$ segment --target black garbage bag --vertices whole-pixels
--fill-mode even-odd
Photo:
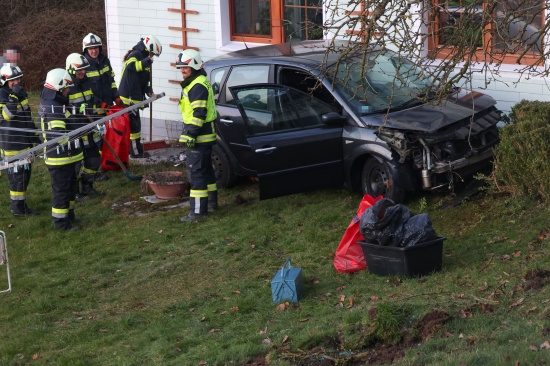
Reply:
[[[395,204],[391,199],[382,198],[364,212],[360,221],[360,232],[368,242],[375,243],[386,246],[395,246],[404,247],[435,239],[438,237],[433,228],[430,220],[427,214],[414,215],[407,207],[401,204]]]
[[[403,225],[403,237],[400,245],[405,247],[415,245],[419,243],[430,241],[439,238],[432,226],[432,224],[428,214],[424,213],[425,214],[419,214],[413,215],[406,220]]]

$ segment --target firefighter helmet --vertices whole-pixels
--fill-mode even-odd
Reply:
[[[147,51],[159,57],[162,52],[162,46],[161,44],[155,36],[147,36],[143,39],[142,40],[143,42]]]
[[[0,70],[0,82],[2,86],[7,81],[14,80],[22,77],[23,75],[21,69],[17,66],[7,63],[9,64],[4,64]]]
[[[102,47],[102,41],[100,37],[92,33],[88,33],[83,39],[82,44],[82,48],[83,52],[84,52],[86,48],[95,47]]]
[[[190,67],[196,70],[200,70],[203,66],[203,63],[200,55],[198,51],[190,49],[188,49],[178,54],[176,61],[176,68]]]
[[[77,70],[79,70],[84,69],[89,67],[89,61],[82,55],[78,53],[71,53],[66,59],[66,69],[70,75],[75,75]]]
[[[73,85],[71,77],[69,73],[65,70],[60,68],[55,68],[57,69],[50,70],[47,74],[44,86],[49,89],[57,91],[60,91],[64,89]]]

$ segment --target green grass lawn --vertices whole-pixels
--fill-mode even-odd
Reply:
[[[337,365],[392,364],[405,365],[550,365],[550,270],[549,261],[550,213],[547,206],[528,199],[517,200],[486,193],[454,207],[447,205],[449,197],[432,194],[412,198],[404,204],[415,213],[428,212],[438,234],[447,238],[444,244],[442,271],[422,278],[383,277],[364,271],[353,274],[336,273],[333,264],[334,253],[362,197],[343,190],[320,191],[259,202],[256,184],[245,181],[234,188],[220,190],[221,209],[202,222],[183,224],[178,219],[187,213],[185,208],[169,209],[174,202],[153,205],[139,199],[144,194],[139,181],[130,181],[121,171],[110,174],[111,180],[95,183],[107,195],[77,203],[76,213],[81,219],[81,232],[54,232],[51,216],[50,177],[41,159],[36,160],[27,197],[30,208],[41,211],[41,216],[25,219],[14,219],[9,212],[8,183],[3,170],[0,179],[0,229],[7,235],[13,292],[0,294],[0,365]],[[288,257],[305,274],[304,296],[298,305],[278,306],[272,302],[270,281]],[[177,169],[169,165],[130,166],[133,175]],[[0,290],[7,287],[6,266],[0,266]]]
[[[487,195],[451,208],[440,208],[446,198],[432,194],[405,202],[412,211],[429,213],[438,234],[446,237],[442,272],[415,279],[377,276],[366,271],[353,274],[337,274],[333,266],[333,254],[360,201],[360,197],[343,190],[323,191],[258,202],[256,184],[244,182],[234,189],[220,190],[221,209],[204,221],[182,225],[177,218],[187,213],[184,208],[168,209],[141,201],[140,182],[130,181],[120,172],[113,173],[110,180],[95,184],[107,195],[77,203],[76,214],[82,219],[80,232],[54,232],[50,214],[49,174],[41,161],[36,161],[28,194],[29,205],[42,213],[37,217],[19,220],[10,216],[7,178],[1,176],[0,227],[7,235],[13,292],[0,294],[0,365],[46,364],[79,365],[236,365],[250,364],[295,365],[355,365],[387,360],[390,353],[396,365],[515,365],[550,365],[550,324],[549,211],[545,205]],[[303,271],[305,281],[304,298],[295,306],[278,307],[272,301],[270,280],[288,257]],[[131,166],[132,174],[175,169],[168,166]],[[425,314],[442,314],[430,327]],[[0,266],[1,279],[5,281],[5,266]]]

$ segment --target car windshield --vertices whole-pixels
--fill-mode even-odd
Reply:
[[[334,87],[358,114],[366,114],[376,112],[389,111],[412,106],[420,103],[420,98],[429,92],[433,84],[425,75],[425,71],[411,62],[400,57],[395,52],[387,51],[383,53],[377,52],[365,53],[365,63],[361,56],[353,57],[340,60],[329,70],[329,74],[334,81]]]

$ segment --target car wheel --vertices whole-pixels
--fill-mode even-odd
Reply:
[[[371,196],[375,198],[382,194],[386,198],[390,199],[396,203],[402,202],[405,197],[405,191],[397,187],[394,182],[394,178],[391,174],[391,169],[385,162],[381,162],[375,158],[370,158],[365,163],[363,167],[362,177],[361,181],[363,193]]]
[[[212,149],[212,155],[211,153],[212,163],[217,181],[218,188],[228,188],[234,186],[236,182],[237,178],[232,168],[226,155],[223,151],[219,146],[215,145]]]

